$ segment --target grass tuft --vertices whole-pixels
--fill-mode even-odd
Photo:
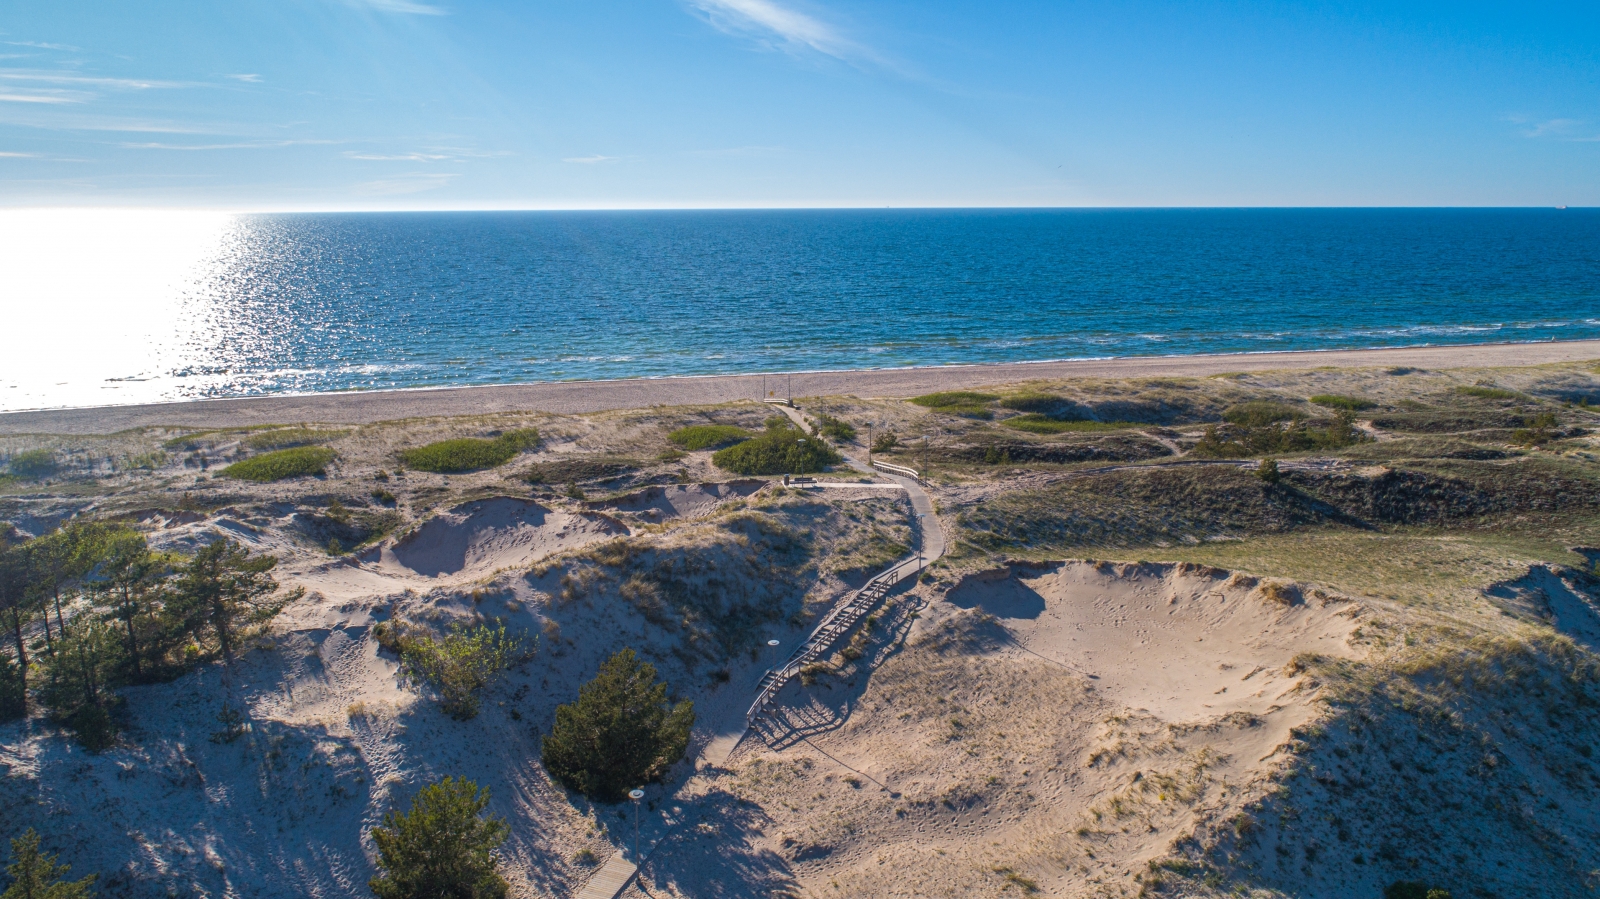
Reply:
[[[1314,404],[1333,409],[1354,412],[1375,408],[1377,404],[1364,398],[1345,395],[1322,394],[1310,397],[1309,401]]]
[[[229,465],[221,473],[222,477],[260,482],[269,482],[298,477],[324,475],[327,465],[337,456],[331,449],[307,446],[270,452]]]
[[[463,438],[441,441],[417,448],[401,451],[399,457],[408,467],[418,470],[444,474],[467,472],[496,467],[509,461],[520,452],[537,444],[540,437],[535,429],[507,431],[495,438]]]
[[[1499,400],[1513,400],[1528,399],[1525,395],[1515,391],[1491,386],[1479,385],[1472,385],[1468,386],[1457,386],[1454,391],[1458,394],[1482,399]]]
[[[676,430],[667,436],[669,441],[687,451],[695,451],[729,444],[751,438],[752,434],[743,428],[730,425],[691,425]]]
[[[1258,400],[1239,404],[1229,408],[1223,414],[1223,418],[1227,423],[1254,428],[1264,427],[1287,421],[1296,421],[1306,417],[1302,411],[1284,403]]]
[[[909,400],[914,404],[919,405],[937,412],[965,417],[987,419],[994,415],[987,405],[999,399],[998,395],[967,391],[946,391],[920,396]]]
[[[272,450],[320,444],[348,435],[348,430],[322,430],[307,428],[286,428],[251,435],[244,440],[244,444],[253,450]]]

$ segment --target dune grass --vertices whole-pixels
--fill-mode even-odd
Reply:
[[[941,413],[973,418],[989,419],[993,414],[988,405],[1001,398],[996,395],[967,391],[947,391],[934,393],[912,398],[910,402]]]
[[[668,435],[668,440],[684,450],[695,451],[724,445],[750,438],[752,434],[743,428],[730,425],[691,425],[676,430]]]
[[[1516,400],[1527,399],[1526,395],[1515,391],[1491,386],[1477,385],[1458,386],[1453,389],[1458,394],[1482,399],[1499,400]]]
[[[230,465],[220,472],[223,477],[260,482],[269,482],[298,477],[321,475],[325,473],[326,467],[335,457],[335,452],[324,447],[306,446],[265,453]]]
[[[537,444],[539,437],[537,430],[527,429],[506,432],[494,438],[461,438],[436,442],[421,447],[400,451],[399,458],[406,466],[417,470],[443,474],[467,472],[496,467],[509,461],[522,451]]]
[[[323,430],[300,427],[294,428],[276,429],[251,435],[243,441],[245,445],[254,450],[272,450],[325,443],[347,435],[348,430]]]
[[[1055,434],[1077,432],[1098,432],[1123,430],[1136,426],[1127,422],[1104,422],[1084,420],[1059,420],[1037,412],[1004,420],[1001,424],[1014,429],[1037,434]]]
[[[1309,401],[1313,404],[1333,409],[1354,412],[1375,408],[1377,404],[1364,398],[1344,395],[1323,394],[1310,397]]]
[[[1268,426],[1281,422],[1298,420],[1306,417],[1303,411],[1287,404],[1262,400],[1242,403],[1231,407],[1223,413],[1224,420],[1232,424],[1256,428]]]
[[[1022,412],[1049,415],[1068,405],[1069,401],[1058,395],[1037,391],[1031,391],[1005,396],[999,400],[999,405],[1004,408]]]
[[[799,430],[787,425],[786,421],[781,424],[775,421],[761,434],[713,454],[713,463],[718,467],[737,474],[750,475],[800,474],[822,471],[827,466],[840,463],[843,458],[824,440],[817,437],[809,437]]]
[[[9,473],[20,479],[35,479],[45,477],[55,472],[58,464],[54,453],[48,449],[35,449],[13,455],[8,462]]]

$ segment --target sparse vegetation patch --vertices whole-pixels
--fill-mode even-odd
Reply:
[[[235,463],[224,468],[221,473],[223,477],[260,482],[269,482],[298,477],[325,475],[327,465],[337,457],[333,450],[324,447],[306,446],[270,452]]]
[[[713,425],[692,425],[677,429],[668,435],[669,441],[687,451],[695,451],[722,446],[750,438],[752,433],[743,428],[730,425]]]
[[[996,395],[969,391],[949,391],[930,394],[913,398],[910,402],[941,413],[965,417],[987,419],[992,418],[993,412],[989,405],[1000,398]]]
[[[436,442],[422,447],[401,451],[398,456],[409,468],[436,473],[460,473],[496,467],[509,461],[519,453],[536,445],[540,439],[536,429],[525,429],[506,432],[494,438],[461,438]]]

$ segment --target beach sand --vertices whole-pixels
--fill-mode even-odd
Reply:
[[[770,396],[825,396],[902,397],[1035,379],[1084,378],[1201,377],[1229,372],[1344,367],[1472,368],[1534,365],[1600,359],[1600,340],[1281,353],[1171,356],[875,370],[804,372],[787,375],[750,375],[565,382],[224,399],[0,413],[0,434],[103,434],[156,425],[215,428],[287,423],[359,424],[408,418],[536,411],[571,414],[656,406],[705,405]]]

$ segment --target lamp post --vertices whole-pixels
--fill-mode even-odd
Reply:
[[[633,802],[635,813],[634,861],[637,867],[641,860],[639,850],[639,804],[644,795],[644,790],[636,788],[629,792],[628,796]]]

